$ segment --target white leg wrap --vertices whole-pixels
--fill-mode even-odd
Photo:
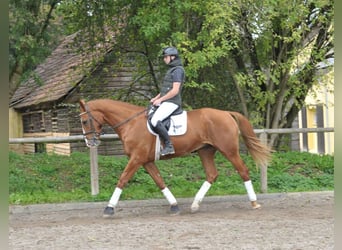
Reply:
[[[108,206],[113,207],[115,208],[118,203],[120,196],[122,192],[122,188],[121,190],[120,188],[116,187],[109,202]]]
[[[175,198],[171,192],[166,186],[162,191],[163,194],[168,201],[170,205],[176,205],[177,203],[177,202]]]
[[[256,201],[257,199],[253,186],[251,180],[244,182],[245,187],[247,191],[248,196],[250,201]]]
[[[199,205],[202,201],[204,197],[208,191],[210,189],[211,185],[208,181],[205,181],[202,185],[198,192],[197,193],[191,206],[192,213],[198,210],[199,209]]]

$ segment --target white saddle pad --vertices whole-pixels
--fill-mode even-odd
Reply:
[[[181,135],[185,134],[187,129],[187,113],[188,112],[184,111],[180,114],[171,116],[170,127],[168,131],[168,133],[170,136],[174,136]],[[148,122],[147,123],[148,131],[154,135],[158,135],[156,133],[152,131]]]

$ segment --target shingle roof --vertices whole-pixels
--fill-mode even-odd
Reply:
[[[91,62],[95,58],[99,58],[99,56],[94,56],[95,52],[84,54],[77,53],[75,47],[73,45],[76,34],[67,36],[63,41],[52,53],[47,59],[34,70],[33,76],[23,83],[21,85],[15,92],[10,101],[10,107],[17,108],[22,108],[49,102],[56,101],[68,94],[86,75],[91,70],[95,67]],[[95,53],[105,53],[108,51],[104,47]]]

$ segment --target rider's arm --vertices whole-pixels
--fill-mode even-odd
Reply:
[[[152,101],[154,103],[152,104],[157,106],[161,104],[161,102],[166,101],[171,98],[177,95],[179,92],[181,84],[180,82],[173,82],[173,86],[171,90],[165,95]]]

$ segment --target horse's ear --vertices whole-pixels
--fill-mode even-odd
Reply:
[[[86,110],[85,105],[85,101],[82,99],[80,99],[79,101],[80,107],[83,109],[81,110]]]

